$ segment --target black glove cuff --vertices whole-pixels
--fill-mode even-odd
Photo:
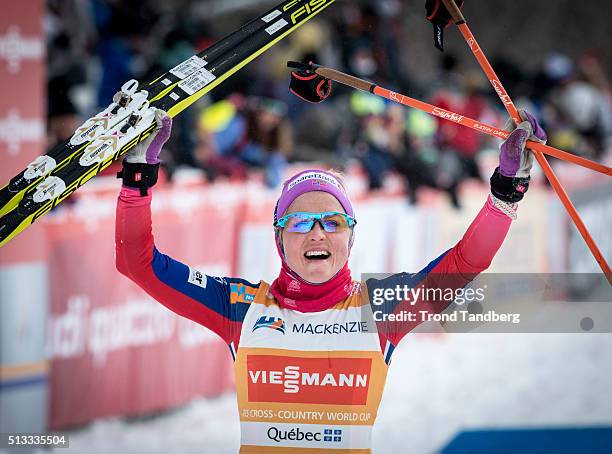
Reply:
[[[123,169],[117,173],[117,178],[122,178],[124,186],[140,189],[140,195],[144,197],[147,195],[147,189],[153,186],[157,183],[160,163],[156,164],[130,163],[125,160],[123,162]]]
[[[503,201],[513,203],[519,202],[523,198],[529,187],[530,178],[507,177],[502,175],[499,171],[499,167],[497,167],[490,179],[491,191],[494,196]]]
[[[319,103],[326,99],[331,94],[331,80],[317,74],[300,71],[291,73],[290,91],[295,95],[311,103]]]
[[[452,17],[441,0],[426,0],[426,16],[428,21],[432,22],[434,31],[434,41],[435,47],[442,51],[443,51],[443,31],[445,27],[452,23]],[[459,9],[462,8],[464,0],[456,0],[455,2]]]

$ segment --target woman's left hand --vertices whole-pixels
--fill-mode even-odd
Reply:
[[[525,148],[527,140],[532,140],[543,143],[547,140],[546,134],[533,116],[525,111],[519,111],[523,120],[504,142],[500,145],[499,165],[491,178],[491,190],[494,196],[503,201],[513,203],[520,201],[529,187],[530,173],[533,163],[533,156],[530,150]]]

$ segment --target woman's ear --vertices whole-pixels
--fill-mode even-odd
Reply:
[[[277,228],[275,228],[275,238],[279,252],[280,252],[283,259],[284,259],[284,251],[283,246],[282,235],[283,229]]]
[[[354,229],[351,229],[351,235],[349,239],[348,247],[349,253],[352,248],[353,242],[354,244],[355,233]]]

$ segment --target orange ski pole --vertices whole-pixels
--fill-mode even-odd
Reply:
[[[514,122],[518,125],[522,120],[518,111],[490,64],[469,28],[463,15],[453,0],[442,0],[444,4],[477,60]],[[611,285],[612,285],[612,272],[608,264],[595,243],[564,189],[547,160],[538,147],[530,147],[533,151],[535,157],[564,206]]]
[[[430,114],[462,125],[491,136],[505,140],[511,134],[504,130],[459,114],[452,112],[379,86],[367,81],[327,67],[313,65],[313,71],[324,77],[354,88],[364,90],[385,98]],[[573,162],[579,165],[612,177],[612,168],[604,165],[532,140],[527,140],[528,148],[535,148],[546,154]]]

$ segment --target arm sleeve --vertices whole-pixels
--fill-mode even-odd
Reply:
[[[190,319],[212,330],[229,344],[239,336],[242,321],[248,308],[248,303],[239,301],[231,295],[237,286],[247,286],[254,289],[258,286],[239,279],[222,278],[207,276],[163,254],[156,249],[152,232],[151,211],[151,189],[147,196],[141,197],[138,190],[122,187],[117,204],[115,241],[116,253],[116,266],[119,271],[137,284],[152,297],[177,314]]]
[[[373,287],[395,288],[398,286],[412,288],[441,288],[442,290],[462,288],[475,278],[478,274],[487,269],[504,240],[511,224],[511,219],[494,205],[488,196],[486,203],[472,222],[460,241],[453,247],[428,264],[423,270],[416,274],[398,273],[378,282],[367,282],[370,293]],[[374,305],[371,293],[370,300],[373,310],[398,314],[404,311],[417,313],[422,310],[438,313],[447,308],[453,302],[444,300],[436,301],[422,299],[385,302],[381,305]],[[421,318],[417,316],[415,322],[405,321],[399,323],[377,322],[383,352],[391,352],[405,335],[421,323]]]

